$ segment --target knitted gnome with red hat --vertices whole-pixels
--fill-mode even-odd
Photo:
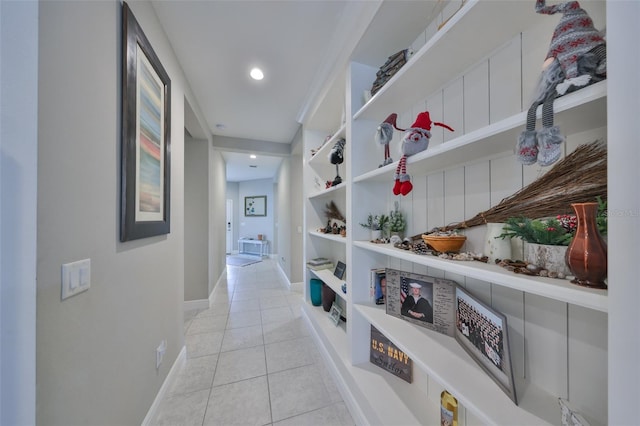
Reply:
[[[442,127],[454,132],[452,128],[445,124],[431,121],[429,111],[419,113],[416,120],[410,128],[406,130],[401,141],[401,150],[402,156],[397,167],[395,177],[394,175],[395,183],[393,189],[394,195],[406,195],[411,191],[413,187],[410,181],[410,176],[406,172],[406,161],[408,157],[423,151],[427,149],[431,136],[431,124]]]
[[[393,129],[401,131],[405,131],[405,129],[399,129],[396,124],[397,117],[397,113],[391,113],[385,120],[385,121],[378,126],[375,134],[375,138],[376,142],[384,146],[384,159],[383,163],[378,166],[382,167],[392,163],[393,161],[390,155],[390,151],[389,144],[392,139],[393,135]]]
[[[553,102],[555,98],[606,78],[606,42],[600,33],[594,27],[593,22],[585,10],[581,8],[576,0],[547,6],[545,0],[536,0],[535,9],[537,13],[550,15],[558,13],[563,14],[554,32],[534,97],[533,103],[528,111],[526,128],[519,137],[517,145],[517,158],[522,164],[529,165],[537,162],[543,166],[548,166],[558,160],[561,154],[561,145],[564,139],[559,129],[553,122]],[[542,129],[535,131],[536,109],[542,103]]]

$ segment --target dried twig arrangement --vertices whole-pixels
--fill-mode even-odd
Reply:
[[[607,152],[606,143],[600,140],[580,146],[541,177],[512,195],[502,200],[499,204],[488,210],[480,213],[468,220],[445,226],[439,230],[445,231],[456,229],[462,229],[494,222],[500,223],[506,221],[509,217],[522,216],[535,219],[564,214],[573,214],[571,203],[594,201],[599,195],[603,201],[607,199]]]
[[[333,200],[328,204],[326,204],[325,216],[329,219],[333,219],[341,221],[345,223],[346,223],[346,220],[335,204]]]

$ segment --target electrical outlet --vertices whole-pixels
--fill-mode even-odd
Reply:
[[[162,340],[162,341],[156,350],[156,369],[158,369],[162,363],[164,355],[166,351],[167,345],[166,340]]]

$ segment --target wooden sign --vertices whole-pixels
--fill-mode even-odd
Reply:
[[[370,362],[406,381],[412,383],[412,360],[402,351],[397,348],[394,344],[371,324],[371,335],[370,358]]]

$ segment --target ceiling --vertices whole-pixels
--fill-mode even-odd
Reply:
[[[291,152],[291,144],[300,126],[317,108],[316,99],[332,97],[337,109],[344,105],[344,70],[351,54],[358,55],[357,60],[377,66],[382,65],[388,56],[410,45],[427,25],[435,8],[442,4],[443,0],[391,0],[380,5],[377,1],[335,0],[152,0],[153,6],[172,46],[205,121],[203,129],[193,117],[185,117],[185,126],[193,138],[202,139],[213,134],[213,144],[223,151],[229,181],[241,181],[274,177],[283,157]],[[388,37],[381,41],[367,43],[367,33],[384,27]],[[251,80],[248,73],[254,65],[260,67],[266,76],[260,81]],[[328,82],[341,82],[328,91]],[[248,158],[250,153],[257,154],[257,159]],[[375,13],[376,19],[369,18]]]

